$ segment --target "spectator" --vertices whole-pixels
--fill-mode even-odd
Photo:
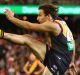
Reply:
[[[29,75],[42,75],[44,69],[44,65],[37,59],[33,53],[31,53],[29,57],[29,59],[27,63],[25,64],[23,68],[26,74]]]

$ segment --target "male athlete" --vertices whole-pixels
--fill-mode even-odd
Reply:
[[[41,58],[40,61],[41,59],[44,63],[44,64],[46,67],[44,72],[43,75],[63,75],[65,72],[69,67],[69,65],[71,61],[72,56],[71,56],[74,49],[75,49],[73,36],[72,33],[65,22],[66,21],[64,21],[60,18],[57,16],[57,13],[56,8],[55,8],[51,5],[43,5],[39,7],[39,13],[37,19],[40,23],[41,24],[36,23],[32,23],[28,21],[23,21],[18,19],[14,17],[14,13],[12,11],[8,10],[6,10],[5,14],[8,20],[9,20],[16,25],[20,27],[24,27],[23,28],[35,31],[40,31],[46,33],[47,33],[46,39],[46,43],[45,44],[36,40],[36,39],[31,36],[27,34],[28,35],[18,35],[9,33],[5,33],[4,31],[4,36],[0,36],[3,37],[4,39],[8,39],[16,43],[22,44],[24,45],[28,45],[31,49],[32,47],[32,50],[35,54],[36,56]],[[1,32],[2,33],[3,33],[2,29]]]

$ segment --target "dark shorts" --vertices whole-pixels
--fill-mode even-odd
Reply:
[[[60,56],[55,57],[57,58],[52,58],[56,60],[51,64],[53,64],[50,68],[49,66],[51,73],[52,71],[53,75],[63,75],[65,72],[69,67],[69,65],[70,63],[65,60],[65,59],[60,57]]]
[[[65,72],[69,67],[70,61],[71,63],[71,58],[69,57],[65,57],[61,55],[59,55],[54,52],[55,53],[50,52],[49,54],[49,51],[46,55],[46,57],[44,61],[44,65],[47,66],[52,73],[54,75],[63,75]]]

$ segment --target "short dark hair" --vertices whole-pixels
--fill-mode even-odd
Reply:
[[[50,14],[54,19],[56,16],[56,8],[51,5],[53,4],[45,4],[40,6],[39,5],[39,9],[41,9],[45,12],[44,13],[46,16]]]

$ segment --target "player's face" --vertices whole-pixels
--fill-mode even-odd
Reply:
[[[46,21],[47,19],[47,17],[45,15],[43,10],[41,9],[40,8],[39,13],[37,17],[38,22],[42,23]]]

